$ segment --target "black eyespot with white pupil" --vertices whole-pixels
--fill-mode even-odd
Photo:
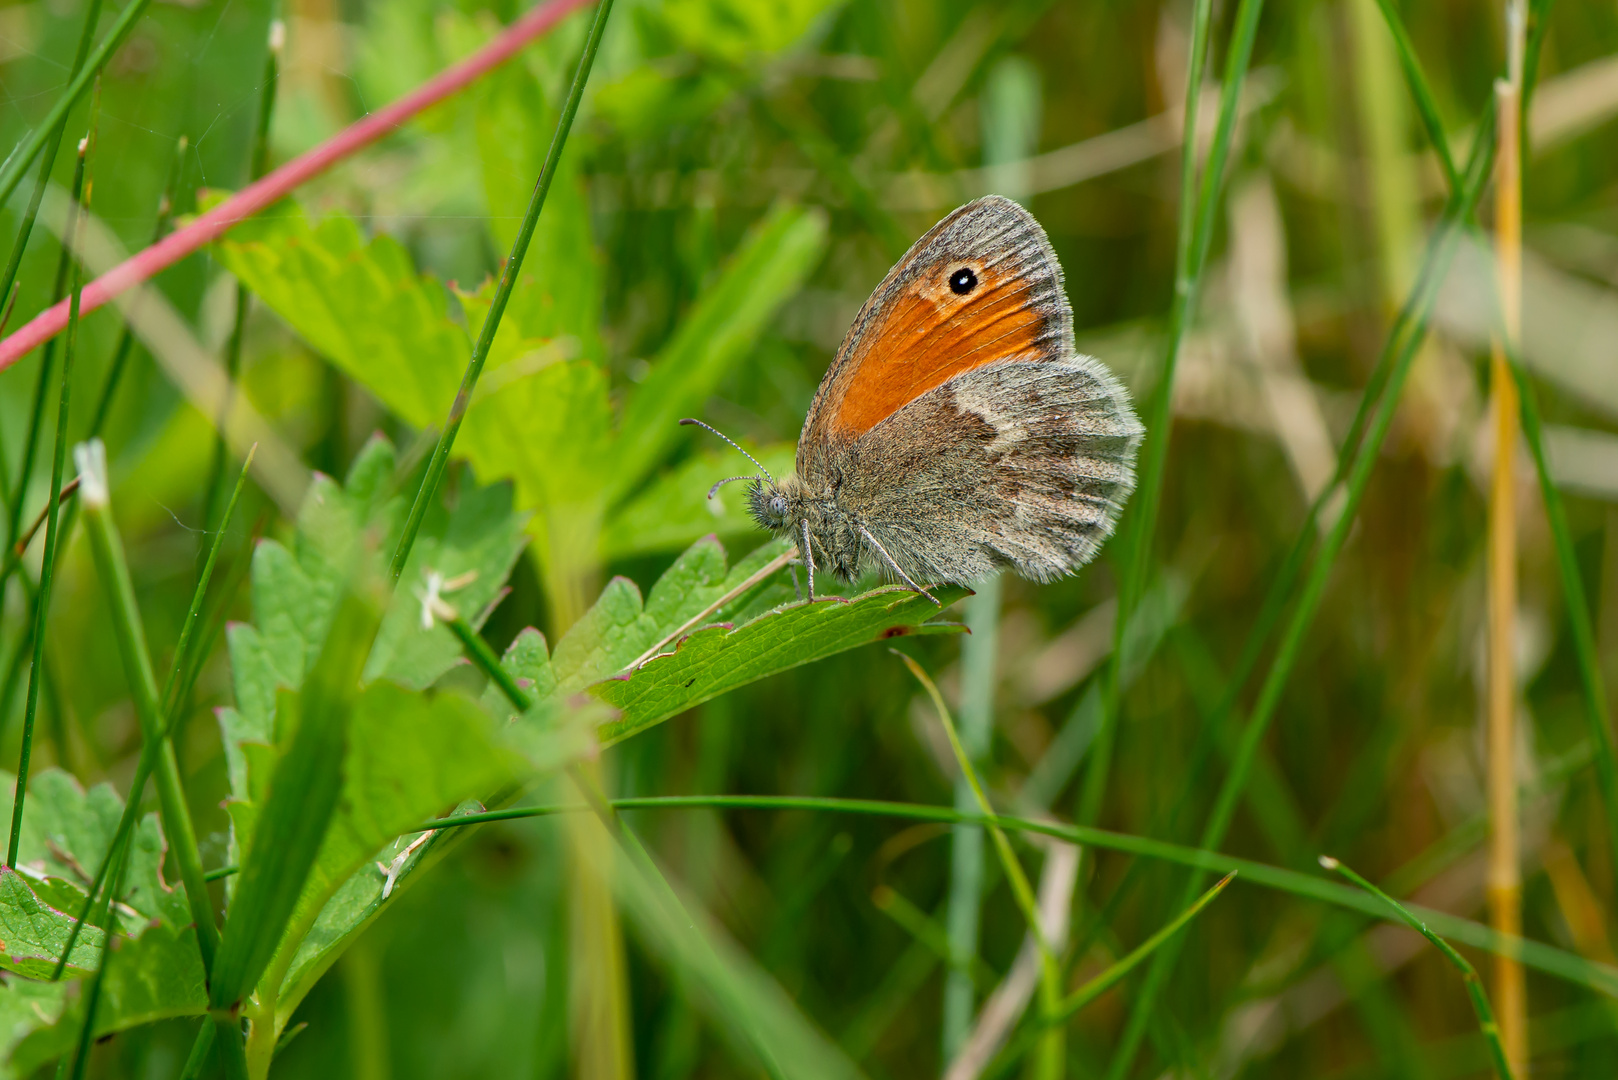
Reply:
[[[976,275],[970,268],[962,267],[954,272],[949,279],[949,286],[955,294],[964,296],[975,288],[979,282]]]

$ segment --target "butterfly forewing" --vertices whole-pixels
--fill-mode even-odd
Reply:
[[[919,240],[879,286],[857,317],[812,404],[802,441],[858,438],[911,401],[966,371],[1001,361],[1055,359],[1073,354],[1071,319],[1058,264],[1039,225],[1017,203],[991,196],[954,211]]]

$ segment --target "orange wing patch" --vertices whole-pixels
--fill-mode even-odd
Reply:
[[[944,271],[919,278],[887,303],[871,325],[864,327],[838,379],[840,398],[827,420],[828,432],[849,437],[859,437],[911,401],[961,373],[994,362],[1013,359],[1038,359],[1048,314],[1034,305],[1034,291],[1029,277],[967,259],[946,264]],[[979,282],[967,295],[955,296],[946,276],[962,267],[971,268]]]

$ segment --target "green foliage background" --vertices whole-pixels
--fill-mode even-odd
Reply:
[[[726,430],[783,473],[813,390],[859,304],[909,242],[952,206],[992,189],[1025,198],[1061,256],[1081,342],[1147,399],[1172,292],[1188,3],[1024,0],[619,0],[574,133],[461,437],[444,504],[432,513],[354,707],[340,809],[293,915],[310,932],[280,956],[282,1022],[307,1025],[275,1061],[275,1077],[755,1076],[766,1044],[788,1075],[938,1076],[950,847],[947,826],[801,811],[632,810],[624,815],[697,914],[694,940],[653,883],[619,867],[628,1073],[593,1064],[576,1011],[585,975],[568,825],[548,818],[459,829],[406,854],[397,831],[580,756],[596,713],[564,707],[777,552],[742,514],[739,488],[703,495],[746,462],[675,420],[695,414]],[[1191,845],[1237,740],[1206,723],[1364,384],[1444,196],[1374,0],[1309,0],[1265,9],[1210,262],[1181,365],[1154,570],[1127,643],[1120,728],[1101,826]],[[223,347],[237,280],[251,292],[241,385],[318,476],[300,512],[251,488],[232,525],[219,601],[233,622],[210,651],[176,744],[208,868],[245,861],[243,852],[357,547],[399,531],[399,495],[448,408],[549,142],[588,13],[157,281],[209,348]],[[1482,919],[1481,693],[1488,327],[1467,300],[1465,251],[1223,851],[1304,872],[1329,851],[1398,895]],[[793,597],[785,578],[734,603],[677,658],[604,690],[602,782],[612,795],[787,794],[951,804],[957,770],[927,698],[877,638],[896,626],[953,705],[962,694],[961,644],[906,592],[743,624]],[[1482,1076],[1489,1067],[1462,989],[1443,960],[1359,916],[1239,882],[1191,926],[1133,1076]],[[1618,324],[1617,7],[1562,2],[1551,10],[1525,188],[1530,292],[1526,337],[1608,682],[1618,686]],[[82,532],[65,554],[47,637],[47,686],[21,861],[38,876],[0,875],[0,968],[45,976],[121,809],[140,741],[105,602]],[[188,135],[179,210],[188,214],[244,183],[270,6],[210,1],[153,5],[102,85],[94,210],[130,250],[144,246],[178,135]],[[1522,488],[1526,936],[1610,964],[1615,882],[1552,543],[1530,478]],[[1120,574],[1114,551],[1056,586],[1005,581],[985,778],[1000,808],[1077,818]],[[270,147],[283,162],[478,48],[519,13],[514,3],[297,0],[278,12],[289,21]],[[156,659],[166,665],[193,589],[213,429],[140,350],[106,427],[116,511]],[[128,886],[95,1076],[177,1076],[207,998],[155,817],[144,819]],[[1088,849],[1074,904],[1074,988],[1172,919],[1181,876],[1159,863]],[[1500,68],[1504,28],[1496,5],[1446,0],[1402,11],[1459,155]],[[82,17],[75,6],[37,0],[0,9],[0,146],[18,140],[59,91]],[[1587,988],[1532,974],[1535,1075],[1609,1076],[1618,1062],[1612,1002]],[[442,626],[421,630],[413,594],[428,569],[479,575],[454,601],[546,706],[516,721]],[[77,996],[10,974],[0,1000],[7,1075],[46,1075],[72,1040]],[[993,860],[984,867],[977,1002],[1011,966],[1026,925]],[[1103,1076],[1140,981],[1130,977],[1069,1024],[1066,1073]],[[40,360],[0,373],[0,448],[14,477]],[[93,402],[121,324],[109,308],[86,320],[74,398]],[[43,221],[21,269],[20,317],[45,307],[59,246]],[[27,612],[14,585],[0,610],[0,661],[22,642]],[[0,703],[0,763],[17,761],[21,692]],[[1234,5],[1216,5],[1210,71],[1220,71]],[[89,927],[68,967],[89,971],[106,935]],[[377,851],[407,886],[384,902]],[[49,477],[41,461],[24,504],[35,513]],[[566,802],[571,790],[547,778],[532,798]],[[12,236],[29,183],[0,214]],[[1037,879],[1045,849],[1019,848]]]

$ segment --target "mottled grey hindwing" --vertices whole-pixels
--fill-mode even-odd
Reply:
[[[1075,355],[1068,360],[990,365],[965,372],[906,406],[827,462],[841,477],[838,508],[865,525],[906,572],[930,581],[970,581],[1007,566],[1038,582],[1060,578],[1088,562],[1110,534],[1134,483],[1134,461],[1144,431],[1130,406],[1127,392],[1097,359]],[[869,549],[858,556],[862,567],[878,566],[884,561]]]

